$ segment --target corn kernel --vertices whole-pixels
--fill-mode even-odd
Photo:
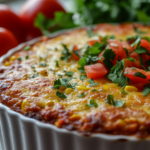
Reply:
[[[70,119],[73,120],[77,120],[81,118],[79,115],[73,114],[75,115],[72,115]]]
[[[103,88],[103,90],[108,90],[109,89],[108,85],[104,85]]]
[[[21,105],[21,109],[24,110],[25,108],[25,106],[27,102],[27,100],[24,100]]]
[[[39,73],[44,76],[47,76],[48,74],[49,73],[45,70],[41,70]]]
[[[79,90],[89,90],[91,88],[80,86],[76,86],[76,89]]]
[[[6,66],[10,66],[12,64],[10,63],[12,62],[8,61],[3,64]]]
[[[126,86],[125,89],[126,92],[137,92],[138,90],[136,87],[132,86]]]
[[[116,124],[118,128],[119,127],[123,127],[127,124],[121,119],[117,120]]]
[[[66,94],[69,94],[74,91],[73,90],[72,88],[67,88],[65,91]]]
[[[46,103],[45,101],[45,106],[53,106],[54,104],[54,102],[52,101],[47,101]]]
[[[10,61],[13,61],[17,59],[17,57],[15,56],[11,56]]]

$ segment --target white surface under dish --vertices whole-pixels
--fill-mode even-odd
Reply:
[[[53,125],[40,122],[40,121],[28,118],[20,114],[13,111],[9,108],[0,103],[0,136],[2,136],[2,139],[0,141],[0,145],[2,145],[2,150],[93,150],[121,150],[149,150],[150,145],[150,141],[148,140],[140,140],[134,137],[130,136],[123,136],[100,134],[93,134],[92,136],[88,137],[84,137],[82,136],[78,133],[74,131],[68,131],[65,129],[60,129],[56,127]],[[29,45],[34,43],[40,39],[38,38],[33,40],[26,43],[22,44],[15,48],[11,50],[5,55],[0,59],[1,64],[3,60],[11,55],[15,52],[22,48],[26,45]],[[67,31],[60,31],[58,32],[50,35],[51,38],[55,37]]]

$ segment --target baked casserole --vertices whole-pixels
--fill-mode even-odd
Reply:
[[[9,107],[10,109],[30,118],[36,119],[44,123],[52,124],[60,128],[64,128],[72,131],[76,131],[83,135],[88,136],[97,133],[102,133],[112,135],[125,135],[134,136],[140,138],[148,138],[150,134],[150,84],[149,86],[150,74],[149,70],[150,64],[150,27],[139,24],[123,24],[117,25],[105,24],[101,24],[90,27],[73,30],[60,35],[53,38],[43,37],[37,42],[31,45],[27,45],[22,48],[5,59],[0,66],[0,103]]]

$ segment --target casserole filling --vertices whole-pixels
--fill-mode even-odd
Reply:
[[[150,76],[149,68],[150,64],[150,27],[137,24],[123,24],[119,25],[101,24],[95,26],[92,28],[77,29],[51,39],[44,37],[38,42],[32,45],[28,45],[8,58],[4,60],[0,67],[0,102],[14,110],[28,117],[34,118],[43,122],[54,124],[58,127],[77,131],[84,135],[89,135],[93,133],[102,133],[118,135],[133,135],[142,138],[147,138],[150,134]]]

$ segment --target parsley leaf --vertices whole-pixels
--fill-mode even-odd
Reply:
[[[119,61],[113,68],[112,67],[110,73],[108,75],[108,79],[109,79],[120,86],[124,86],[127,85],[128,78],[123,75],[124,65],[124,60]]]
[[[56,91],[56,95],[61,98],[67,98],[67,96],[62,93],[58,91]]]
[[[95,83],[93,79],[88,79],[90,80],[86,80],[91,84],[89,85],[90,87],[98,85],[100,83]]]
[[[25,51],[29,51],[31,48],[29,45],[25,47],[24,50]]]
[[[84,106],[89,107],[98,107],[98,105],[94,99],[92,99],[91,101],[90,99],[90,104],[87,104]]]
[[[107,68],[110,69],[113,67],[113,63],[112,62],[115,58],[116,54],[115,53],[112,49],[106,49],[103,54],[104,60],[103,61]]]
[[[65,70],[65,75],[69,76],[70,77],[75,73],[72,71],[66,72]]]
[[[19,61],[22,61],[23,59],[24,58],[20,57],[16,59]]]
[[[143,92],[142,92],[144,96],[148,95],[150,92],[150,83],[146,85],[145,84],[144,88]]]
[[[145,75],[140,72],[136,72],[134,75],[135,77],[139,77],[145,79],[147,78]]]
[[[122,107],[125,103],[125,101],[122,102],[121,100],[114,100],[114,99],[113,95],[109,95],[108,94],[107,99],[105,102],[117,107]]]
[[[92,89],[93,93],[95,91],[102,91],[104,89],[95,90],[97,89]]]
[[[64,78],[63,77],[60,81],[60,79],[56,79],[54,82],[54,84],[53,88],[58,89],[61,87],[70,88],[74,89],[74,86],[69,83],[71,79],[69,78],[70,79]]]
[[[29,57],[29,55],[26,55],[25,58],[28,59]]]
[[[81,73],[80,80],[82,80],[82,81],[86,79],[88,77],[86,75],[82,75]]]
[[[37,65],[44,67],[48,66],[47,65],[46,63],[40,63]]]
[[[123,89],[120,91],[124,94],[129,94]]]
[[[78,97],[83,98],[81,97],[85,97],[85,93],[80,94],[82,95],[78,95]]]
[[[58,61],[54,61],[56,62],[56,66],[59,67],[59,62]]]
[[[27,78],[35,78],[40,74],[37,73],[33,75]]]
[[[62,51],[62,55],[60,59],[63,60],[68,61],[68,60],[71,56],[71,52],[69,52],[69,50],[65,44],[62,44],[62,45],[64,49]]]
[[[95,35],[95,33],[93,33],[93,28],[91,26],[90,28],[87,32],[88,36],[91,37]]]
[[[138,44],[139,46],[141,39],[142,38],[138,36],[137,38],[136,36],[136,41],[135,39],[134,43],[131,44],[131,47],[133,47]]]

